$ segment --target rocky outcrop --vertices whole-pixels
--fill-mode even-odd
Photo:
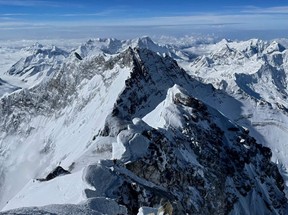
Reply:
[[[53,179],[59,176],[63,175],[72,174],[67,170],[63,169],[61,166],[57,166],[52,172],[48,174],[45,178],[41,179],[35,179],[42,182],[43,181],[48,181]]]

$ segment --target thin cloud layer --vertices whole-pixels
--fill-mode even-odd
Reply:
[[[249,7],[241,12],[244,12],[242,13],[263,14],[288,14],[288,6],[282,6],[280,7],[275,7],[265,8],[253,7]]]
[[[36,7],[43,6],[48,7],[46,6],[53,7],[58,7],[64,4],[55,2],[50,1],[34,0],[0,0],[0,5],[11,6],[31,7]]]
[[[0,5],[6,5],[33,8],[33,10],[25,10],[6,11],[1,13],[0,8],[0,40],[2,35],[6,35],[13,34],[17,31],[21,37],[29,36],[29,32],[22,31],[25,29],[33,29],[32,35],[47,36],[47,32],[44,33],[43,28],[48,29],[51,35],[59,34],[59,32],[73,32],[73,35],[82,35],[89,36],[95,34],[95,28],[99,32],[103,33],[103,31],[110,32],[110,28],[116,27],[119,35],[127,34],[127,29],[130,30],[131,37],[139,33],[152,34],[169,33],[173,34],[178,33],[176,31],[187,34],[200,31],[207,32],[217,30],[222,32],[227,31],[274,31],[283,32],[283,37],[288,27],[288,6],[263,7],[251,6],[232,7],[222,11],[194,11],[190,12],[186,10],[182,12],[170,10],[162,13],[159,9],[159,13],[154,12],[148,13],[146,8],[133,8],[126,5],[113,5],[113,7],[101,7],[96,4],[95,9],[91,9],[83,3],[81,7],[76,6],[75,1],[70,2],[72,6],[68,7],[66,3],[62,1],[14,0],[8,1],[0,0]],[[41,10],[34,10],[37,8],[46,8],[45,13]],[[49,10],[47,7],[60,7],[57,9]]]

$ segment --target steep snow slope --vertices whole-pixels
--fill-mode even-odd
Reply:
[[[136,214],[140,211],[157,208],[161,211],[172,211],[176,214],[192,213],[197,214],[240,214],[287,213],[287,202],[283,192],[284,183],[275,164],[270,162],[271,154],[270,150],[258,144],[248,135],[248,131],[234,124],[219,112],[205,104],[232,103],[238,112],[240,107],[237,100],[222,92],[193,79],[170,57],[163,57],[147,49],[138,48],[129,48],[118,54],[114,53],[110,56],[106,53],[94,56],[92,52],[81,60],[72,52],[57,71],[47,80],[29,89],[16,92],[1,99],[0,113],[1,121],[1,175],[2,179],[1,192],[1,206],[6,210],[27,206],[41,206],[58,203],[63,205],[21,209],[2,214],[24,213],[28,214],[33,212],[44,213],[92,214]],[[71,174],[57,177],[49,181],[38,181],[34,178],[43,178],[58,165],[69,170]],[[73,185],[77,185],[75,192],[70,192]]]

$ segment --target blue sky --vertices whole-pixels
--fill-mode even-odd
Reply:
[[[240,0],[200,0],[196,1],[190,0],[133,0],[68,0],[0,0],[0,39],[13,38],[11,39],[49,38],[109,37],[128,38],[144,35],[171,35],[178,36],[197,33],[222,35],[226,37],[258,37],[262,38],[285,37],[288,33],[288,2],[281,0]]]

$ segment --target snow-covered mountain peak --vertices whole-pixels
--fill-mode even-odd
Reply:
[[[27,83],[27,85],[34,85],[41,82],[42,79],[51,75],[54,71],[58,69],[60,65],[68,55],[67,52],[55,46],[49,47],[45,47],[37,43],[31,49],[32,53],[28,56],[22,58],[10,68],[7,72],[8,75],[14,76],[18,76],[22,81]]]
[[[284,98],[288,95],[286,90],[287,86],[287,82],[286,73],[282,70],[278,69],[274,67],[269,64],[264,64],[256,73],[252,74],[235,74],[236,80],[237,85],[238,84],[239,88],[243,90],[248,95],[255,98],[259,100],[264,100],[272,104],[278,102],[282,103],[283,98]],[[269,95],[262,92],[267,92],[270,91]],[[285,107],[287,104],[284,100]]]
[[[247,90],[252,93],[251,89],[252,85],[258,85],[258,90],[262,89],[266,89],[268,92],[262,95],[271,101],[268,97],[272,95],[267,88],[275,90],[275,96],[279,92],[283,93],[286,85],[286,72],[282,69],[287,67],[285,63],[286,56],[285,48],[281,44],[274,42],[269,43],[258,39],[252,39],[247,41],[234,42],[220,41],[212,50],[210,54],[198,57],[191,65],[191,70],[198,76],[205,78],[207,83],[216,81],[214,86],[217,87],[222,80],[228,84],[228,89],[234,91],[235,89],[235,84],[234,79],[237,83],[238,87],[250,95]],[[241,84],[244,79],[247,81],[249,79],[249,84],[245,87]],[[262,94],[259,90],[255,95],[259,93]],[[264,87],[269,85],[269,88]],[[240,77],[242,77],[240,82]]]
[[[208,45],[212,52],[195,59],[190,66],[190,75],[178,65],[184,58],[173,57],[172,53],[178,54],[176,47],[158,45],[149,38],[144,37],[136,40],[97,39],[90,40],[59,61],[52,58],[51,62],[58,62],[48,79],[30,87],[5,96],[0,101],[0,127],[1,157],[0,162],[1,190],[0,206],[7,210],[23,207],[32,207],[3,213],[19,213],[46,212],[60,214],[86,214],[136,214],[145,211],[173,214],[286,214],[288,209],[287,200],[284,194],[285,183],[276,165],[271,162],[271,150],[261,145],[263,138],[253,139],[250,134],[260,137],[258,130],[251,126],[247,130],[232,121],[237,121],[246,126],[253,110],[265,110],[267,103],[258,101],[274,101],[268,96],[281,96],[272,93],[265,97],[262,92],[275,88],[285,90],[286,78],[283,70],[270,62],[269,58],[258,58],[257,54],[249,56],[245,51],[251,42],[240,42],[224,41],[219,45]],[[32,57],[40,56],[37,64],[50,59],[42,47]],[[223,90],[216,90],[219,81],[223,86]],[[269,125],[275,122],[282,129],[280,122],[266,121]],[[200,73],[197,81],[194,76],[193,72]],[[271,111],[276,107],[269,103]],[[49,52],[58,52],[56,47]],[[258,88],[260,82],[265,88]],[[213,84],[203,84],[203,80]],[[235,93],[228,94],[228,89]],[[262,42],[257,42],[260,48]]]
[[[138,46],[140,48],[144,48],[152,50],[156,48],[154,47],[158,47],[159,49],[159,45],[156,44],[150,37],[146,36],[140,38],[137,38],[135,41],[135,46]]]
[[[99,38],[95,39],[91,39],[87,41],[87,42],[83,44],[75,50],[79,55],[83,58],[99,54],[107,54],[111,55],[116,54],[123,50],[124,41],[122,41],[112,38]]]
[[[252,39],[245,41],[233,41],[224,39],[214,45],[211,45],[210,52],[215,54],[216,53],[221,55],[221,51],[223,54],[224,52],[228,50],[231,52],[233,51],[236,52],[240,53],[248,58],[249,58],[255,55],[261,55],[264,50],[267,46],[267,42],[257,39]]]
[[[36,50],[44,48],[44,46],[38,42],[37,42],[32,45],[28,47],[22,49],[28,52],[32,53]]]
[[[48,55],[66,55],[67,57],[67,52],[58,47],[54,45],[44,45],[38,42],[37,42],[32,45],[26,48],[21,49],[25,51],[30,55],[35,55],[39,54]]]
[[[162,56],[168,55],[169,56],[175,58],[180,58],[178,55],[177,51],[174,49],[169,48],[167,45],[161,45],[156,43],[149,37],[145,36],[145,37],[138,38],[134,40],[128,41],[127,40],[128,44],[132,47],[135,47],[143,49],[148,49]]]

